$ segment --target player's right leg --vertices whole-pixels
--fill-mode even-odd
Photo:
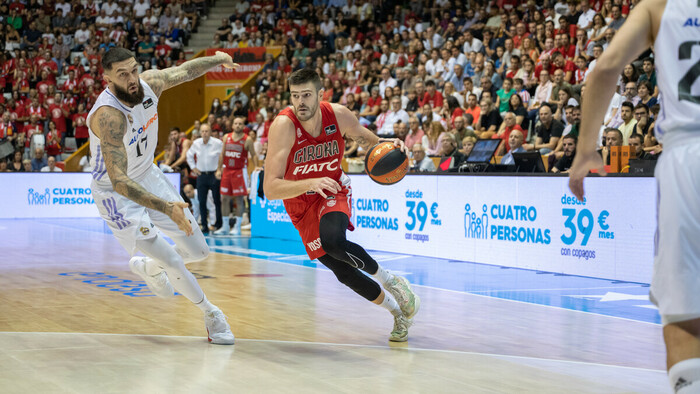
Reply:
[[[696,241],[700,230],[700,206],[697,202],[697,196],[700,189],[700,180],[694,170],[700,166],[700,141],[694,141],[686,136],[668,134],[665,138],[664,154],[659,158],[655,173],[659,188],[658,201],[656,244],[653,279],[651,285],[650,298],[658,307],[664,326],[663,332],[667,350],[667,365],[671,387],[678,393],[700,393],[700,274],[700,243]]]

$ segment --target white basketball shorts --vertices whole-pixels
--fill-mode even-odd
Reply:
[[[136,252],[136,240],[147,239],[157,236],[160,231],[172,239],[186,237],[185,233],[166,215],[158,211],[146,208],[112,190],[96,187],[93,180],[92,189],[93,197],[101,216],[106,222],[123,247],[132,255]],[[167,201],[184,201],[159,168],[154,165],[143,179],[137,182],[146,190]],[[203,238],[195,220],[189,209],[185,209],[185,215],[192,224],[195,234]]]
[[[655,169],[655,175],[658,186],[657,226],[654,270],[650,294],[651,301],[658,306],[663,325],[700,318],[700,133],[669,134],[664,135],[664,150]]]

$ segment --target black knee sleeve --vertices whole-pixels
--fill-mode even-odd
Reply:
[[[360,246],[347,240],[346,237],[346,230],[349,223],[349,219],[347,215],[341,212],[331,212],[321,217],[319,228],[320,239],[323,250],[329,255],[338,260],[343,261],[372,275],[377,272],[378,266],[375,260]]]
[[[319,258],[319,261],[329,268],[336,276],[339,281],[363,297],[370,301],[373,301],[377,299],[381,293],[381,288],[376,282],[365,275],[357,269],[348,265],[347,263],[334,258],[328,254]]]

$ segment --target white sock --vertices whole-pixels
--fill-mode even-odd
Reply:
[[[146,273],[151,276],[155,276],[156,275],[163,271],[163,269],[157,262],[157,261],[151,258],[147,257],[144,258],[145,269]]]
[[[216,306],[215,306],[210,302],[208,300],[204,294],[201,302],[194,304],[198,307],[205,313],[210,311],[216,309]]]
[[[402,314],[402,313],[397,303],[391,294],[387,292],[384,292],[384,299],[380,306],[388,310],[394,316],[398,316]]]
[[[671,367],[668,373],[671,386],[675,393],[680,394],[696,394],[700,393],[700,358],[692,358],[677,363]]]
[[[376,273],[372,275],[377,281],[383,285],[385,285],[394,278],[394,275],[385,270],[380,266],[378,266],[378,269]]]

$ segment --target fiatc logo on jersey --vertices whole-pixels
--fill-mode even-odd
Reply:
[[[533,206],[494,204],[483,204],[480,209],[472,207],[468,202],[465,206],[464,221],[465,238],[505,241],[535,244],[543,244],[547,245],[551,243],[551,229],[535,227],[537,219],[537,209]]]
[[[335,171],[339,169],[339,161],[337,158],[329,162],[313,163],[309,164],[307,162],[325,159],[339,154],[339,146],[337,140],[331,141],[303,147],[297,150],[293,156],[294,158],[293,163],[296,165],[293,171],[293,175],[303,175],[314,172]]]
[[[442,222],[438,214],[438,203],[430,201],[426,202],[423,197],[423,192],[419,189],[415,190],[408,190],[405,192],[408,221],[405,223],[405,227],[409,232],[405,233],[405,240],[414,240],[420,242],[425,242],[429,241],[429,234],[423,233],[428,231],[425,225],[436,226],[442,226]]]
[[[44,188],[44,190],[29,188],[27,191],[27,205],[79,205],[94,204],[94,200],[91,196],[92,192],[91,188]]]

